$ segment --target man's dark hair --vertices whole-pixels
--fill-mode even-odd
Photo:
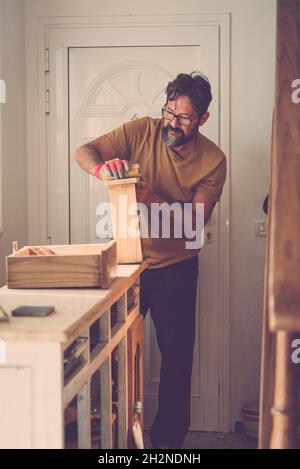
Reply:
[[[183,73],[177,75],[177,76],[173,81],[169,82],[166,88],[167,100],[172,100],[176,98],[176,96],[187,96],[190,98],[192,105],[195,110],[199,115],[203,115],[207,110],[212,99],[210,82],[208,80],[204,75],[199,72],[192,72],[191,74],[187,74]]]

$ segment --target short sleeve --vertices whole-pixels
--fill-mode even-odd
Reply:
[[[226,158],[224,157],[220,163],[216,166],[214,170],[206,176],[200,181],[197,184],[195,188],[195,193],[200,193],[212,201],[219,201],[222,193],[223,188],[226,178]]]
[[[145,117],[140,119],[135,119],[131,121],[125,123],[119,127],[104,135],[108,138],[116,153],[116,157],[118,157],[121,159],[126,159],[130,160],[133,147],[140,141],[141,137],[145,132],[147,127],[147,121]]]

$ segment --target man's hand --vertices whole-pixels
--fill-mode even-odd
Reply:
[[[152,192],[150,191],[150,187],[149,183],[145,180],[145,178],[141,176],[139,181],[136,185],[136,192],[137,202],[144,203],[146,204],[151,202],[151,196]]]
[[[124,173],[125,171],[129,171],[129,162],[126,160],[121,160],[118,158],[114,158],[116,159],[109,160],[105,162],[105,163],[98,166],[95,171],[95,175],[98,179],[102,179],[102,177],[104,174],[112,176],[115,179],[120,179],[124,177]]]

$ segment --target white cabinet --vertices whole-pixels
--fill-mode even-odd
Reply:
[[[129,384],[135,381],[132,374],[136,368],[139,373],[139,381],[142,382],[142,347],[139,345],[139,355],[140,365],[132,369],[132,351],[136,344],[142,344],[141,317],[139,313],[139,276],[146,266],[145,262],[140,265],[128,265],[118,266],[117,277],[109,289],[65,289],[13,290],[3,287],[0,291],[0,303],[7,312],[20,305],[55,305],[55,312],[46,317],[10,318],[9,323],[0,323],[0,335],[3,351],[3,362],[0,367],[0,397],[4,410],[0,422],[0,446],[5,448],[127,448],[130,437],[128,422],[132,422],[132,405],[137,391]],[[137,339],[137,330],[140,335]]]

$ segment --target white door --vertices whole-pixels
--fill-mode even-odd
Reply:
[[[82,31],[71,39],[71,32],[66,33],[66,38],[77,46],[68,48],[67,60],[63,59],[62,52],[64,45],[57,36],[50,39],[51,70],[56,70],[50,78],[51,111],[48,124],[50,144],[49,149],[49,198],[50,202],[48,223],[51,228],[52,243],[66,242],[68,232],[71,243],[97,243],[96,227],[98,220],[97,205],[107,197],[103,184],[81,170],[73,160],[74,151],[79,146],[133,118],[147,115],[158,117],[165,100],[164,90],[168,82],[180,72],[189,72],[200,69],[210,78],[214,100],[210,109],[211,117],[202,132],[218,144],[220,123],[219,105],[223,98],[219,94],[220,60],[219,28],[215,26],[199,26],[187,28],[156,29],[152,34],[150,28],[139,34],[135,31],[115,30],[114,35],[105,35],[103,41],[109,40],[110,44],[95,46],[95,32]],[[217,206],[209,230],[213,235],[199,256],[200,273],[199,292],[197,306],[197,324],[192,387],[191,430],[220,430],[220,337],[219,317],[220,313],[219,222],[220,214]],[[148,314],[145,327],[145,427],[149,427],[154,416],[159,380],[160,361],[153,327]],[[69,114],[69,180],[61,169],[63,153],[54,152],[66,132],[65,123],[60,120],[67,107]],[[69,199],[63,198],[63,186],[69,182]],[[131,34],[130,41],[123,34]],[[64,219],[69,211],[69,220]]]

